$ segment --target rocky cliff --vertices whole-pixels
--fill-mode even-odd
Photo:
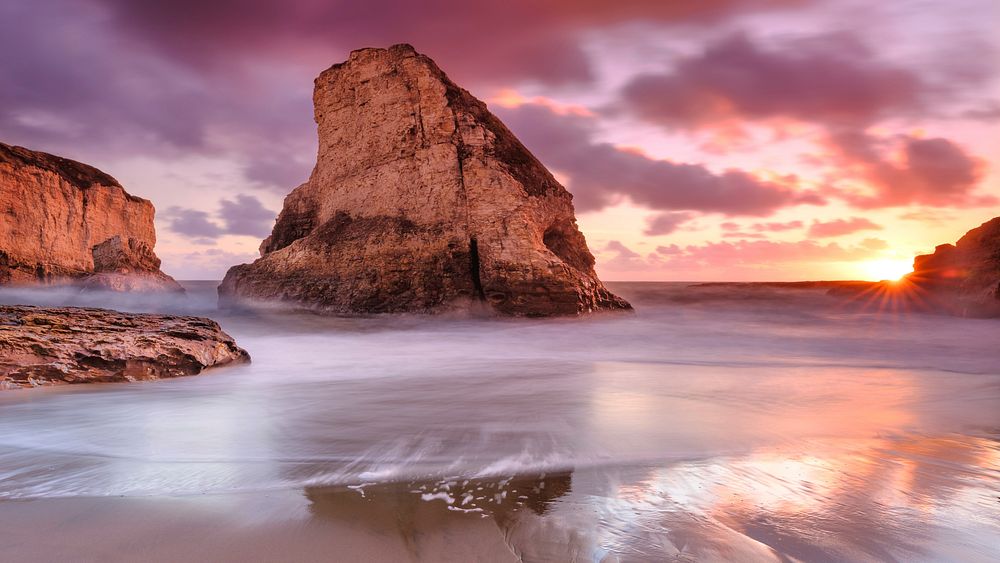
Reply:
[[[593,258],[577,225],[570,195],[484,104],[450,81],[434,62],[405,44],[385,49],[365,49],[353,52],[348,60],[323,72],[315,81],[314,103],[319,135],[318,161],[309,180],[289,194],[272,233],[261,245],[262,257],[251,264],[236,266],[228,272],[219,290],[223,305],[277,301],[341,313],[432,312],[481,302],[501,314],[539,316],[575,314],[603,309],[628,309],[631,305],[608,291],[595,274]]]
[[[0,306],[0,390],[23,387],[55,384],[147,380],[198,374],[208,367],[249,362],[250,358],[214,321],[207,318],[125,313],[100,309],[74,308],[45,308],[25,306]]]
[[[149,201],[129,195],[114,178],[88,165],[40,152],[0,143],[0,284],[49,284],[82,283],[84,287],[117,290],[184,291],[174,280],[159,270],[160,261],[153,252],[155,234],[153,222],[154,208]]]
[[[914,260],[914,270],[905,280],[914,285],[918,297],[950,312],[964,316],[1000,316],[1000,217],[997,217],[968,232],[954,244],[939,245],[932,254],[917,256]]]

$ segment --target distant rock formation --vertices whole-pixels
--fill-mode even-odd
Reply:
[[[862,309],[880,312],[898,312],[913,311],[943,313],[967,317],[1000,317],[1000,216],[970,231],[954,244],[939,245],[932,254],[915,256],[912,273],[897,281],[865,282],[843,282],[829,289],[828,295],[845,298]]]
[[[207,318],[144,314],[132,314],[100,309],[74,308],[45,308],[25,306],[0,306],[0,390],[52,384],[147,380],[198,374],[209,367],[248,362],[251,358],[213,321]]]
[[[114,178],[88,165],[48,154],[0,143],[0,285],[45,285],[79,283],[85,288],[121,291],[184,291],[178,283],[159,270],[160,262],[153,252],[155,234],[153,221],[154,209],[149,201],[128,194]]]
[[[916,286],[918,297],[950,312],[961,316],[990,317],[1000,316],[1000,217],[997,217],[968,232],[954,244],[945,244],[937,246],[933,254],[916,256],[914,260],[914,271],[905,279]]]
[[[221,304],[248,304],[260,301],[275,301],[339,313],[434,312],[481,301],[501,314],[534,316],[569,315],[604,309],[631,309],[627,302],[609,292],[594,273],[594,260],[576,223],[570,195],[484,104],[450,81],[433,61],[407,45],[354,51],[347,61],[325,70],[315,81],[314,103],[319,135],[318,160],[309,180],[289,194],[271,235],[262,242],[260,260],[231,268],[219,289]]]

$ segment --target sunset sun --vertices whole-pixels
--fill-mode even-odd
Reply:
[[[893,281],[898,280],[912,271],[912,259],[878,259],[864,262],[861,264],[862,270],[866,278],[875,281],[888,280]]]

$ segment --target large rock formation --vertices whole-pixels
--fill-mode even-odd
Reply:
[[[989,317],[1000,316],[1000,217],[997,217],[968,232],[954,244],[945,244],[937,246],[933,254],[916,256],[914,260],[914,270],[905,280],[914,285],[917,297],[949,312],[964,316]]]
[[[49,154],[0,143],[0,284],[50,284],[83,283],[84,287],[117,290],[184,291],[177,282],[159,270],[160,262],[153,252],[155,234],[153,222],[154,208],[149,201],[128,194],[114,178],[90,166]]]
[[[277,301],[342,313],[437,311],[481,300],[502,314],[539,316],[574,314],[602,309],[628,309],[630,304],[609,292],[595,275],[593,258],[576,224],[570,195],[484,104],[451,82],[432,60],[405,44],[385,49],[365,49],[353,52],[348,60],[323,72],[315,82],[314,102],[319,134],[318,160],[309,180],[289,194],[271,235],[261,245],[262,257],[251,264],[236,266],[228,272],[219,290],[222,304]]]
[[[132,314],[100,309],[76,308],[44,308],[25,306],[0,306],[0,389],[53,384],[148,380],[197,374],[207,367],[249,362],[250,357],[214,321],[204,318],[146,314]]]

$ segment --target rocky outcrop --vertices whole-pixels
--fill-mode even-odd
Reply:
[[[434,312],[481,302],[501,314],[539,316],[575,314],[604,309],[629,309],[629,304],[608,291],[594,273],[594,260],[576,223],[570,194],[488,109],[486,105],[450,81],[434,62],[404,44],[385,49],[365,49],[353,52],[348,60],[325,71],[315,81],[314,103],[319,135],[318,159],[310,179],[288,196],[272,233],[261,245],[261,258],[252,263],[229,270],[219,290],[221,304],[250,304],[262,301],[317,308],[337,313]]]
[[[914,285],[920,298],[952,313],[964,316],[985,317],[1000,316],[1000,217],[997,217],[968,232],[954,244],[939,245],[932,254],[916,256],[914,260],[914,271],[906,277],[906,281]]]
[[[865,282],[851,282],[832,287],[827,293],[833,296],[847,298],[848,302],[865,310],[877,312],[904,312],[908,311],[942,313],[967,317],[1000,317],[1000,216],[970,231],[954,244],[939,245],[932,254],[915,256],[912,273],[897,281]]]
[[[184,291],[178,283],[159,270],[160,262],[153,252],[156,239],[153,222],[154,208],[149,201],[128,194],[114,178],[90,166],[49,154],[0,143],[0,284],[55,284],[82,283],[84,287],[116,290]]]
[[[144,314],[132,314],[100,309],[76,308],[44,308],[25,306],[0,306],[0,389],[53,384],[149,380],[197,374],[209,367],[248,362],[250,357],[214,321],[205,318]]]

